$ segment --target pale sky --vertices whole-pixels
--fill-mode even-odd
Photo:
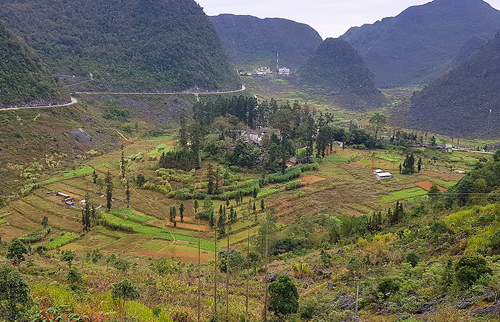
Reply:
[[[425,4],[431,0],[358,0],[352,1],[346,0],[250,0],[196,0],[204,9],[205,13],[211,16],[226,13],[241,15],[250,15],[262,18],[271,17],[284,18],[307,24],[314,28],[324,39],[328,37],[338,37],[343,34],[351,27],[375,22],[385,17],[391,17],[397,15],[410,6]],[[500,9],[500,0],[486,0],[493,8]]]

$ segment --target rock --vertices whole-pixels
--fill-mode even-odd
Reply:
[[[492,305],[485,306],[480,308],[474,309],[471,312],[472,315],[491,315],[500,316],[500,301],[498,302],[497,302]]]
[[[347,293],[343,292],[340,292],[338,296],[338,303],[337,305],[339,309],[344,310],[354,310],[355,308],[355,299],[351,298]]]
[[[345,258],[343,257],[345,256],[344,253],[342,249],[340,250],[336,253],[339,257]]]
[[[323,279],[330,279],[332,274],[331,272],[329,273],[324,273],[323,275]]]
[[[267,275],[266,276],[265,278],[267,283],[271,283],[272,282],[277,281],[278,277],[279,276],[275,273],[271,273]]]
[[[415,313],[420,314],[432,314],[437,313],[437,307],[439,303],[438,301],[431,301],[429,302],[423,303],[421,307],[415,311]]]
[[[336,287],[336,283],[333,283],[329,282],[328,285],[328,289],[331,290],[335,287]]]
[[[465,309],[469,309],[474,303],[472,299],[460,299],[456,301],[454,305],[455,307],[455,308],[463,310]]]

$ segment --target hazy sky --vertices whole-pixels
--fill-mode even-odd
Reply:
[[[323,38],[340,36],[353,26],[360,26],[367,23],[372,23],[385,17],[395,16],[410,6],[420,5],[431,1],[429,0],[340,0],[250,0],[196,0],[208,15],[216,15],[224,13],[252,15],[260,18],[273,17],[284,18],[307,24],[317,30]],[[485,0],[495,8],[500,10],[500,0]]]

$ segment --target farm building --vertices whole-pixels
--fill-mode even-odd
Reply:
[[[375,170],[374,170],[372,174],[375,178],[379,180],[393,178],[393,175],[391,173],[387,172],[383,172],[383,170],[379,169]]]

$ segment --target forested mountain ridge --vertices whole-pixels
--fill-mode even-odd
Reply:
[[[345,33],[341,38],[348,42],[359,51],[374,74],[376,85],[382,87],[417,85],[427,83],[447,69],[449,64],[457,55],[462,47],[473,37],[479,37],[490,40],[498,30],[500,23],[500,12],[481,0],[436,0],[424,5],[410,7],[397,16],[383,19],[374,23],[352,28]]]
[[[295,22],[290,20],[278,18],[270,18],[260,19],[256,17],[244,15],[221,14],[221,15],[209,17],[220,36],[227,53],[232,63],[239,68],[246,68],[259,67],[256,65],[262,65],[272,67],[276,65],[277,52],[279,55],[279,65],[294,69],[301,65],[314,51],[323,40],[316,30],[305,24]]]
[[[491,134],[499,134],[500,112],[498,108],[500,104],[500,54],[500,32],[495,37],[464,61],[453,69],[443,75],[420,92],[414,94],[411,100],[411,108],[409,112],[409,123],[412,127],[447,135],[458,136],[485,135],[489,130]],[[491,110],[491,119],[488,118]]]
[[[58,82],[58,78],[53,76],[47,67],[31,48],[30,48],[20,39],[10,32],[2,22],[0,22],[0,105],[5,107],[19,105],[29,104],[34,105],[47,104],[69,100],[69,94],[62,84]]]
[[[200,6],[192,0],[119,0],[115,1],[99,0],[94,1],[60,0],[5,0],[0,3],[0,18],[8,22],[12,28],[25,38],[26,42],[41,53],[47,60],[56,73],[63,75],[93,76],[93,81],[84,83],[79,89],[85,89],[105,91],[110,90],[151,91],[174,90],[184,90],[194,87],[210,90],[219,89],[235,89],[240,87],[239,79],[229,63],[217,33]]]
[[[341,39],[328,38],[319,46],[315,52],[298,70],[297,80],[299,84],[306,85],[317,91],[332,96],[337,96],[345,101],[353,103],[361,100],[371,105],[379,105],[384,101],[384,97],[375,87],[373,74],[369,69],[363,59],[356,50],[345,41]]]

